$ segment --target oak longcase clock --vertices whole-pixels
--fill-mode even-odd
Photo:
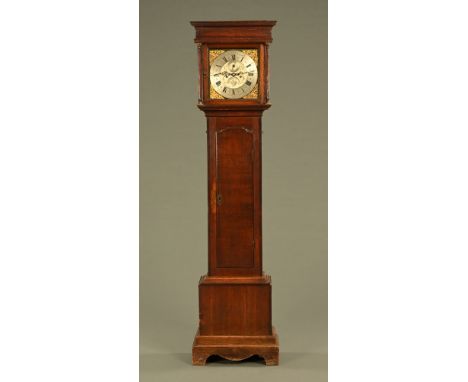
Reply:
[[[199,284],[199,324],[192,348],[192,359],[194,365],[204,365],[209,356],[216,355],[232,360],[240,360],[256,355],[262,357],[267,365],[277,365],[279,354],[278,337],[272,324],[271,295],[271,277],[263,273],[262,264],[261,147],[261,121],[263,111],[269,108],[268,97],[268,45],[272,42],[271,31],[276,21],[210,21],[206,22],[191,22],[196,31],[195,43],[198,47],[199,79],[199,108],[205,113],[207,120],[208,164],[208,274],[201,277]]]

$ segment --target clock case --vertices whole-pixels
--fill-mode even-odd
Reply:
[[[198,48],[199,78],[199,98],[198,107],[205,112],[207,120],[208,174],[208,274],[201,277],[199,284],[199,325],[192,349],[193,365],[204,365],[209,356],[216,355],[232,360],[240,360],[256,355],[262,357],[267,365],[277,365],[279,354],[278,337],[272,324],[271,289],[271,277],[263,273],[262,263],[261,162],[261,122],[263,111],[269,108],[268,99],[268,44],[272,42],[271,30],[276,21],[237,21],[211,22],[191,22],[196,31],[195,42]],[[257,99],[210,99],[210,72],[209,49],[235,50],[258,49],[258,87],[259,95]]]
[[[195,44],[196,42],[198,47],[199,79],[199,105],[202,110],[210,107],[225,106],[227,102],[232,107],[241,106],[239,107],[266,105],[268,101],[269,90],[268,87],[268,44],[272,42],[271,29],[275,22],[268,21],[248,22],[235,22],[190,22],[196,29]],[[258,72],[259,97],[255,99],[210,99],[210,73],[209,50],[218,50],[216,49],[229,50],[257,49],[258,53],[258,58],[259,62],[257,67]]]

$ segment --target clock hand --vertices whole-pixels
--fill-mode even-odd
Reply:
[[[224,72],[220,72],[212,75],[215,76],[224,76],[226,78],[231,77],[235,77],[243,75],[250,73],[251,72],[237,72],[233,73],[225,71]]]
[[[240,76],[250,73],[252,72],[238,72],[236,73],[228,73],[229,75],[233,77]]]
[[[214,76],[221,76],[219,75],[226,77],[226,78],[230,76],[228,75],[232,75],[231,73],[224,71],[225,72],[222,72],[218,73],[212,75]]]

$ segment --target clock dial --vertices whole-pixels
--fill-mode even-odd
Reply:
[[[257,83],[258,75],[257,66],[252,58],[248,55],[238,50],[228,50],[218,56],[212,63],[210,69],[210,81],[213,88],[218,94],[225,98],[232,99],[238,99],[247,96],[254,88]]]

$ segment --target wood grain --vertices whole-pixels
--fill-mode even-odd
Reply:
[[[233,361],[241,361],[256,355],[263,358],[267,366],[279,365],[279,340],[274,326],[272,334],[263,336],[202,336],[198,331],[193,342],[192,359],[193,365],[201,366],[205,365],[208,358],[213,355],[217,355],[226,359]]]
[[[268,44],[272,41],[271,30],[276,21],[214,21],[208,22],[191,22],[196,31],[195,41],[198,46],[199,72],[199,102],[197,106],[205,113],[207,120],[208,192],[208,274],[199,280],[199,327],[192,347],[193,365],[204,365],[209,356],[217,355],[230,360],[241,360],[257,355],[264,358],[266,365],[277,365],[279,361],[279,348],[278,337],[272,325],[272,297],[271,278],[263,273],[262,262],[262,170],[261,155],[262,113],[270,107],[268,103]],[[255,99],[209,99],[209,48],[214,49],[257,49],[259,53],[258,76],[259,97]]]

